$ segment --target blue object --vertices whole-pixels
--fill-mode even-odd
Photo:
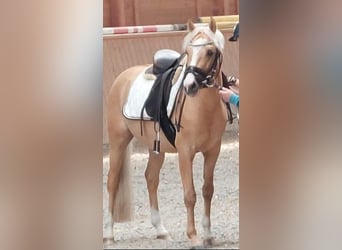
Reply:
[[[239,108],[239,95],[233,94],[232,94],[229,99],[229,101],[232,105],[233,104]]]

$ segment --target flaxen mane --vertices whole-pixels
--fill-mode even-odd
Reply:
[[[214,34],[208,27],[196,27],[195,29],[187,34],[184,39],[182,49],[183,47],[183,51],[185,51],[186,47],[190,44],[191,40],[194,36],[200,32],[202,32],[206,34],[209,38],[210,39],[214,42],[215,46],[219,49],[221,53],[223,52],[225,41],[224,37],[221,31],[217,29]]]

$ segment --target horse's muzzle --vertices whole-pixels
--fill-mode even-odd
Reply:
[[[196,79],[193,73],[188,73],[185,78],[183,82],[184,88],[187,95],[192,96],[196,95],[199,89],[199,85],[196,80]]]
[[[195,96],[197,93],[199,89],[199,85],[195,82],[194,83],[187,87],[185,87],[185,91],[187,95],[191,96]]]

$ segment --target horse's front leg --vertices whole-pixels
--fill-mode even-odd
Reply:
[[[147,166],[145,173],[145,177],[149,194],[150,207],[151,211],[151,222],[157,232],[157,239],[171,239],[167,231],[162,223],[161,218],[159,211],[157,192],[158,191],[159,179],[160,170],[164,161],[165,155],[166,154],[162,153],[156,154],[150,150],[149,153],[149,158]]]
[[[208,151],[203,153],[204,158],[204,162],[203,175],[204,181],[202,189],[202,193],[204,200],[204,213],[202,223],[204,234],[204,245],[209,246],[213,244],[213,238],[211,232],[211,220],[210,215],[211,207],[211,203],[214,190],[213,180],[215,167],[218,156],[219,155],[221,142],[220,142],[214,147]]]
[[[184,194],[184,201],[187,211],[187,235],[191,242],[191,248],[202,247],[202,242],[198,239],[196,230],[195,226],[194,213],[194,209],[196,201],[196,194],[193,181],[193,168],[192,164],[195,153],[188,150],[178,150],[179,154],[179,167],[183,186]]]

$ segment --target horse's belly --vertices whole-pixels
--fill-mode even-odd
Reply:
[[[133,135],[139,142],[143,144],[150,149],[153,150],[154,142],[156,138],[156,134],[154,130],[154,122],[152,121],[144,121],[141,123],[140,120],[132,120],[126,119],[126,123],[129,129]],[[162,131],[160,131],[160,151],[163,152],[171,153],[175,153],[177,152],[175,147],[170,143]],[[141,136],[141,125],[142,125],[143,132]]]

